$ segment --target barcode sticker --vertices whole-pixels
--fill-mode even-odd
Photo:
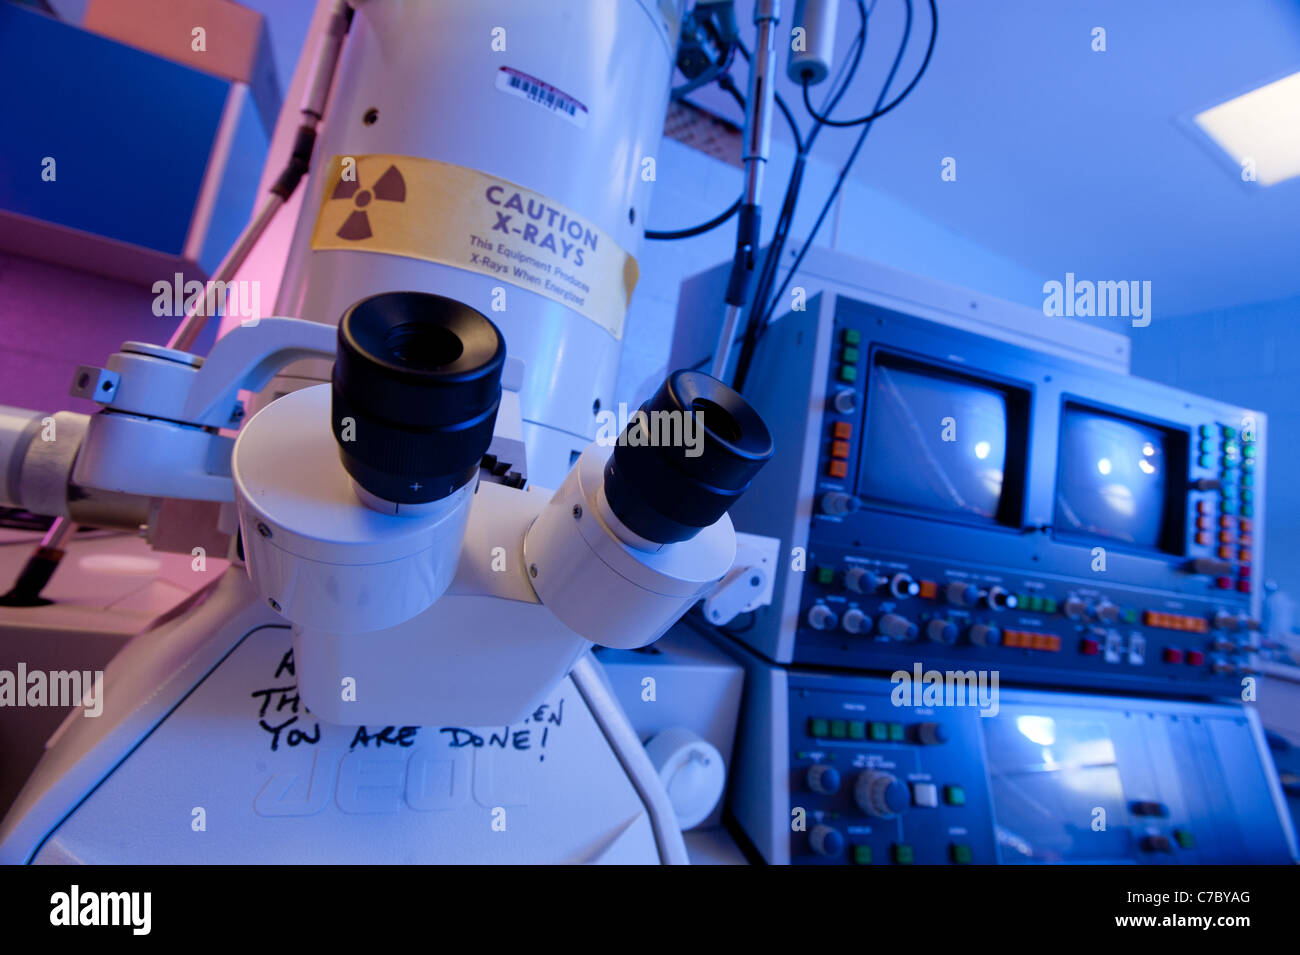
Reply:
[[[588,110],[582,103],[560,90],[530,75],[509,67],[501,67],[497,73],[496,86],[499,90],[526,100],[544,108],[582,128],[586,127]]]

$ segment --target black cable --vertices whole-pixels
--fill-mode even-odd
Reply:
[[[937,36],[937,9],[934,0],[928,0],[932,18],[932,28],[924,59],[916,75],[901,94],[886,106],[880,107],[878,103],[868,115],[851,120],[834,120],[829,117],[829,109],[826,115],[818,113],[811,103],[808,93],[808,74],[803,75],[802,92],[805,108],[814,119],[827,126],[842,128],[867,124],[888,113],[900,104],[912,91],[926,72],[932,56]],[[909,23],[911,18],[910,0],[909,1]]]
[[[664,241],[684,239],[694,237],[705,233],[725,223],[738,212],[744,196],[737,198],[729,208],[706,222],[686,229],[668,231],[654,230],[647,230],[644,234],[646,239]]]
[[[869,121],[864,126],[853,149],[838,175],[837,180],[822,208],[811,232],[798,254],[785,279],[773,300],[770,308],[760,323],[758,338],[762,337],[776,308],[792,278],[797,271],[827,215],[864,143],[872,125]],[[907,0],[907,14],[903,38],[876,105],[883,101],[899,67],[909,39],[912,20],[912,0]],[[931,43],[933,45],[938,19],[933,21]],[[930,5],[933,11],[933,0]]]

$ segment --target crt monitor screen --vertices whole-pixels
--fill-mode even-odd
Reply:
[[[1018,526],[1020,522],[1028,396],[1026,392],[880,352],[874,359],[868,387],[866,431],[858,491],[862,498],[962,519]]]
[[[1058,531],[1110,539],[1138,548],[1178,552],[1182,529],[1175,527],[1177,508],[1171,505],[1182,486],[1181,474],[1185,474],[1185,436],[1163,427],[1068,403],[1063,411],[1054,523]]]

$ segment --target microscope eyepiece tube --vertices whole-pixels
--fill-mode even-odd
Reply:
[[[703,372],[683,370],[671,374],[657,392],[630,419],[604,469],[604,492],[611,511],[628,529],[643,538],[662,544],[686,540],[717,521],[741,495],[773,452],[772,438],[763,420],[738,392]]]
[[[337,356],[333,372],[331,425],[345,469],[361,489],[378,499],[399,504],[424,504],[444,499],[472,480],[491,441],[501,394],[501,377],[506,351],[502,334],[487,317],[459,301],[428,293],[399,291],[377,294],[354,304],[340,320]]]

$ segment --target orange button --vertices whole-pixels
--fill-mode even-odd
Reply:
[[[1210,509],[1209,502],[1202,500],[1197,502],[1197,510],[1198,514],[1208,514]]]
[[[1221,531],[1218,536],[1221,543],[1230,543],[1233,539],[1233,535],[1228,531]]]
[[[1253,545],[1253,536],[1248,534],[1242,534],[1239,538],[1239,544],[1248,547]]]
[[[936,582],[922,579],[919,583],[920,588],[919,595],[922,599],[936,599],[937,595],[937,586]]]
[[[1229,516],[1221,516],[1219,523],[1222,528],[1231,528],[1233,525],[1233,518]]]
[[[1024,639],[1029,635],[1021,631],[1015,630],[1005,630],[1003,634],[1003,644],[1008,647],[1019,648],[1024,645]]]
[[[832,460],[828,466],[828,473],[831,477],[838,478],[845,478],[847,475],[847,463],[842,460]]]
[[[1196,536],[1196,543],[1200,546],[1209,546],[1211,543],[1211,535],[1207,533],[1198,533]]]
[[[848,459],[850,451],[850,446],[848,442],[838,440],[832,442],[831,451],[831,457],[838,459]]]
[[[852,423],[845,421],[835,421],[832,427],[832,436],[837,439],[842,439],[846,440],[852,437]]]
[[[1250,549],[1246,548],[1239,549],[1239,560],[1243,563],[1251,563],[1252,559],[1252,553]]]
[[[1200,516],[1197,518],[1196,525],[1198,530],[1203,531],[1209,530],[1210,522],[1208,516]]]
[[[1231,547],[1227,546],[1221,546],[1218,550],[1218,555],[1220,559],[1225,560],[1231,559],[1232,553],[1233,551]]]
[[[1252,520],[1247,518],[1242,518],[1240,521],[1240,528],[1243,533],[1250,533],[1252,530]]]

